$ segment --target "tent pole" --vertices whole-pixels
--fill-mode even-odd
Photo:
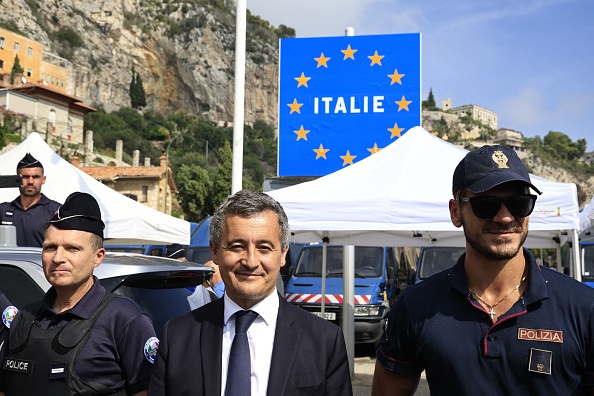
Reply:
[[[327,246],[329,239],[325,231],[322,240],[323,243],[322,248],[322,258],[321,281],[321,317],[325,319],[325,309],[326,287],[326,278],[327,256]]]
[[[345,245],[343,248],[343,302],[342,306],[343,308],[342,323],[345,340],[351,373],[351,375],[354,375],[354,348],[355,342],[354,319],[354,296],[355,260],[355,246],[351,245]]]
[[[580,255],[579,242],[579,237],[577,229],[573,229],[571,233],[571,254],[573,266],[573,277],[580,282],[582,281],[582,275]]]

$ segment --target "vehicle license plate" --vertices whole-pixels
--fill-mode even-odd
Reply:
[[[336,313],[332,312],[325,312],[323,317],[322,312],[312,312],[312,313],[329,321],[336,320]]]

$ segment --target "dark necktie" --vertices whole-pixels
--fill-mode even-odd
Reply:
[[[251,394],[251,371],[250,350],[247,335],[247,331],[258,315],[255,311],[239,311],[235,313],[235,334],[230,351],[225,396],[243,396]]]

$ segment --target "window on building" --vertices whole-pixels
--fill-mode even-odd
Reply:
[[[27,69],[27,77],[32,77],[32,69]]]
[[[5,45],[5,39],[4,37],[0,37],[0,49],[4,49]]]
[[[32,47],[28,47],[28,55],[31,56],[33,55],[33,49]]]
[[[137,201],[137,196],[134,194],[126,193],[122,195],[126,196],[131,199],[135,201]]]
[[[17,52],[19,51],[19,44],[20,43],[16,42],[14,44],[14,51]]]
[[[4,61],[2,60],[0,60],[0,68],[1,70],[4,66]]]
[[[148,186],[142,186],[142,201],[140,202],[148,202]]]

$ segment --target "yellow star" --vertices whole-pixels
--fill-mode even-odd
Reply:
[[[321,143],[318,149],[313,149],[314,152],[316,152],[316,160],[320,158],[321,157],[325,159],[327,159],[326,157],[326,153],[331,149],[324,149],[322,144]]]
[[[297,141],[301,139],[303,139],[307,141],[307,134],[311,131],[309,130],[304,130],[304,128],[302,124],[300,128],[301,129],[293,131],[297,134]]]
[[[348,57],[349,58],[353,60],[355,59],[354,57],[354,53],[355,53],[359,50],[353,49],[351,49],[350,43],[347,48],[347,49],[341,51],[344,55],[343,61],[344,59],[345,61]]]
[[[391,133],[391,139],[395,137],[396,136],[401,137],[401,132],[405,129],[403,128],[399,128],[397,123],[395,123],[393,128],[388,128],[388,129]]]
[[[319,58],[314,58],[317,62],[317,68],[319,68],[321,66],[328,67],[327,64],[328,60],[332,59],[331,58],[327,58],[325,57],[323,52],[322,52]]]
[[[399,105],[398,111],[400,111],[403,109],[404,109],[409,112],[408,105],[413,102],[411,101],[407,101],[404,96],[401,97],[403,98],[399,101],[394,102]]]
[[[295,98],[293,103],[289,104],[287,104],[291,109],[290,114],[293,114],[291,113],[296,112],[300,114],[300,109],[303,104],[297,102],[296,98]]]
[[[377,147],[377,143],[374,143],[374,147],[373,148],[369,148],[367,149],[372,155],[375,154],[381,150],[382,149]]]
[[[294,79],[298,82],[298,84],[297,88],[301,87],[302,86],[308,87],[308,86],[307,82],[312,78],[310,77],[306,77],[303,72],[302,72],[301,76]]]
[[[395,69],[394,74],[387,75],[391,78],[391,85],[392,85],[397,82],[398,84],[402,85],[401,78],[406,74],[399,74],[397,70],[398,69]]]
[[[381,66],[381,60],[386,56],[380,55],[378,55],[377,49],[374,54],[374,55],[368,57],[371,61],[371,65],[369,66],[374,66],[372,65],[377,64]]]
[[[347,150],[346,155],[342,156],[339,157],[342,159],[343,159],[343,167],[348,164],[352,165],[353,164],[353,160],[358,156],[353,156],[351,155],[349,150]]]

